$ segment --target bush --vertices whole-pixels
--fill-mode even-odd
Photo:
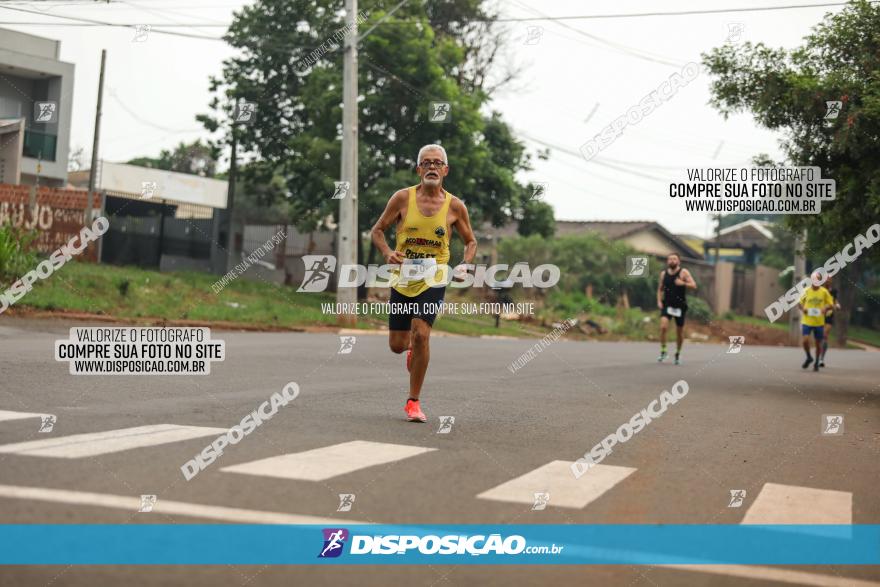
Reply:
[[[518,262],[528,262],[532,269],[544,263],[556,264],[560,270],[560,281],[549,293],[566,292],[580,292],[582,296],[563,302],[563,298],[557,298],[562,305],[576,301],[581,304],[588,303],[582,293],[588,285],[592,287],[593,295],[596,302],[612,307],[617,304],[623,292],[626,291],[631,305],[653,308],[655,303],[656,279],[630,279],[626,277],[626,256],[636,252],[624,243],[609,241],[597,233],[587,232],[582,234],[550,238],[544,238],[537,235],[526,237],[502,239],[498,246],[498,262],[512,265]],[[591,311],[589,306],[580,311]]]
[[[565,292],[554,288],[547,297],[546,307],[556,315],[566,318],[572,318],[584,314],[594,314],[610,316],[615,314],[614,309],[595,300],[587,297],[584,293],[576,291]]]
[[[700,298],[694,297],[688,297],[687,304],[688,304],[687,317],[701,323],[706,324],[714,319],[714,315],[707,302]]]
[[[37,256],[32,246],[38,235],[37,231],[19,228],[10,224],[0,225],[0,281],[10,282],[20,277],[35,267],[37,260]]]

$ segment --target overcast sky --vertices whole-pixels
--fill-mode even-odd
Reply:
[[[725,43],[731,22],[743,24],[739,41],[763,42],[771,46],[794,48],[827,11],[840,11],[840,6],[729,13],[509,23],[509,59],[526,67],[522,76],[509,88],[497,94],[490,108],[499,111],[531,148],[542,148],[535,140],[556,146],[549,161],[536,161],[535,170],[522,175],[524,179],[548,184],[546,199],[554,207],[557,219],[584,220],[657,220],[674,232],[708,235],[712,226],[706,214],[686,212],[668,197],[668,182],[693,166],[743,166],[757,153],[766,152],[779,159],[778,135],[756,127],[748,113],[725,120],[709,105],[709,77],[702,73],[639,123],[628,126],[623,135],[590,162],[558,149],[578,152],[578,148],[689,62],[699,60],[700,53]],[[214,0],[125,0],[96,5],[91,1],[61,0],[57,2],[8,0],[0,3],[0,26],[62,41],[61,59],[76,65],[71,145],[90,152],[101,48],[108,51],[105,102],[100,152],[106,160],[123,161],[136,156],[157,155],[161,149],[208,135],[193,118],[209,109],[208,77],[220,73],[222,61],[233,53],[223,41],[149,33],[144,42],[133,42],[135,32],[127,28],[73,26],[53,15],[129,24],[229,24],[236,9],[250,2]],[[583,2],[558,0],[515,0],[501,2],[503,17],[592,15],[781,6],[819,2],[783,0],[648,1],[628,0]],[[173,31],[208,37],[220,37],[225,28],[173,28]],[[3,7],[40,11],[32,15]]]

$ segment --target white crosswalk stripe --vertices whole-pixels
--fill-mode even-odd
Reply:
[[[321,481],[370,467],[397,461],[436,450],[432,448],[357,440],[302,452],[281,455],[225,467],[221,471],[234,473],[273,477],[296,480]]]
[[[742,524],[836,524],[847,525],[852,524],[852,493],[843,491],[829,490],[771,483],[765,483],[758,495],[750,506],[743,519]]]
[[[369,522],[347,519],[316,516],[208,505],[168,500],[160,496],[149,515],[154,517],[158,514],[173,515],[217,520],[229,523],[258,524],[334,524],[368,524]],[[137,512],[142,500],[137,496],[108,494],[22,486],[0,485],[0,498],[50,502],[72,505],[118,509],[129,512]]]
[[[0,410],[0,422],[13,420],[33,418],[41,418],[44,416],[49,415],[47,414],[26,412],[20,412],[4,410]]]
[[[228,430],[221,428],[159,424],[99,432],[71,435],[4,445],[0,446],[0,453],[42,457],[65,458],[82,458],[165,444],[224,433]]]
[[[576,480],[571,471],[569,461],[556,460],[477,495],[479,499],[534,505],[535,493],[549,493],[548,505],[562,507],[580,509],[585,507],[597,499],[638,469],[627,467],[596,464],[580,478]]]

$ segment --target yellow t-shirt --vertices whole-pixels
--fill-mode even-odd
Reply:
[[[408,297],[413,297],[427,290],[432,285],[427,280],[418,278],[419,275],[433,273],[432,265],[446,265],[450,259],[449,238],[449,227],[447,223],[448,210],[453,196],[444,190],[445,200],[438,212],[431,216],[424,216],[418,208],[416,200],[416,186],[409,187],[409,198],[406,216],[397,228],[395,250],[401,252],[407,261],[398,273],[400,281],[393,286],[396,291]],[[441,269],[429,280],[433,283],[442,283],[446,280],[445,270]]]
[[[833,298],[828,290],[820,286],[817,290],[810,287],[804,292],[800,299],[800,303],[804,305],[804,311],[802,315],[802,324],[808,326],[824,326],[825,322],[825,315],[824,311],[826,306],[833,305]]]

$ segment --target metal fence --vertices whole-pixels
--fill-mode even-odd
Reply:
[[[105,214],[110,221],[110,227],[105,236],[101,262],[123,265],[135,265],[146,268],[173,269],[211,270],[210,260],[213,243],[214,216],[212,208],[197,205],[135,200],[108,194],[105,200]]]

